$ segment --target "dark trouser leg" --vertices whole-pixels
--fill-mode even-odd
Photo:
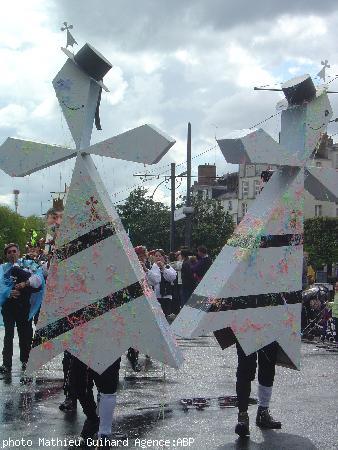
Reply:
[[[119,379],[119,374],[121,358],[119,358],[100,375],[93,371],[91,371],[95,383],[99,392],[105,394],[114,394],[117,390]]]
[[[120,358],[115,363],[110,366],[100,375],[93,373],[93,377],[99,393],[99,414],[100,420],[98,434],[100,436],[105,436],[111,434],[112,423],[116,404],[116,392],[119,380]]]
[[[20,359],[21,363],[27,363],[29,357],[30,349],[31,351],[32,339],[33,335],[32,320],[28,321],[29,320],[17,320],[17,329],[19,340],[20,355]]]
[[[138,363],[138,359],[139,353],[138,351],[131,347],[128,349],[127,356],[127,357],[130,362],[133,369],[135,369]]]
[[[5,329],[5,333],[3,345],[3,353],[2,351],[3,359],[3,364],[8,367],[12,367],[13,346],[14,332],[15,324],[15,320],[13,312],[8,308],[2,308],[2,312],[4,325]]]
[[[165,316],[167,316],[171,314],[171,302],[172,300],[165,298],[164,299],[160,298],[158,300],[161,306],[163,312]]]
[[[93,390],[93,371],[86,366],[85,364],[75,357],[72,357],[72,363],[70,373],[70,377],[69,381],[72,388],[82,407],[84,413],[89,420],[94,421],[98,421],[98,417],[96,411],[96,403],[94,399]]]
[[[63,384],[64,393],[67,397],[67,395],[69,391],[69,379],[70,375],[71,361],[72,355],[67,351],[65,351],[64,354],[62,362],[63,370],[64,381]]]
[[[180,310],[180,303],[179,290],[179,286],[176,279],[173,287],[172,306],[172,310],[171,312],[175,314],[178,314]]]
[[[33,319],[34,321],[35,326],[36,326],[38,322],[39,316],[41,309],[41,307],[40,307]]]
[[[187,303],[191,296],[193,292],[193,289],[185,287],[182,287],[181,293],[182,295],[182,300],[181,298],[182,303],[182,307]]]
[[[258,350],[258,380],[259,384],[258,389],[258,407],[256,421],[256,425],[264,429],[281,429],[281,422],[275,420],[271,415],[269,411],[269,405],[272,393],[272,388],[274,380],[276,360],[277,359],[278,345],[276,341]]]
[[[238,408],[239,412],[243,412],[247,411],[248,407],[251,390],[251,382],[254,380],[256,371],[257,363],[257,354],[255,353],[246,356],[244,352],[238,343],[236,344],[238,359],[237,375],[236,390],[238,402]]]
[[[258,351],[258,381],[260,385],[268,387],[272,387],[274,381],[276,361],[278,349],[278,343],[274,342],[264,347]]]
[[[74,359],[73,355],[67,351],[65,351],[62,363],[63,365],[64,383],[63,387],[65,396],[70,399],[76,400],[77,396],[76,391],[76,380],[73,380],[75,379],[71,377],[71,372]]]

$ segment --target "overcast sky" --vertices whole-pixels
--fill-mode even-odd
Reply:
[[[281,97],[279,93],[254,91],[252,87],[266,85],[277,88],[280,82],[304,73],[310,73],[318,84],[320,80],[315,77],[321,68],[320,61],[327,58],[332,67],[327,70],[328,81],[338,74],[337,32],[338,26],[338,5],[336,1],[288,0],[281,2],[269,0],[133,0],[70,0],[13,0],[2,4],[2,17],[0,31],[0,144],[9,136],[69,146],[74,146],[56,99],[51,81],[67,59],[59,48],[66,45],[66,33],[59,31],[64,20],[74,25],[72,32],[79,45],[74,47],[75,53],[86,41],[96,47],[115,67],[103,79],[111,93],[103,93],[101,104],[101,131],[93,131],[92,144],[144,123],[152,123],[174,137],[177,143],[156,166],[146,166],[105,158],[95,159],[100,173],[114,202],[124,200],[134,185],[142,182],[132,174],[145,172],[170,173],[170,162],[177,162],[177,173],[185,171],[187,121],[192,122],[193,144],[193,157],[203,152],[202,156],[193,158],[193,171],[196,176],[198,164],[216,163],[218,175],[236,170],[236,166],[227,164],[216,146],[215,138],[235,129],[248,128],[273,114],[277,102]],[[50,206],[50,191],[56,191],[70,180],[74,161],[70,160],[23,178],[11,178],[0,171],[0,204],[13,205],[12,189],[21,189],[19,211],[23,215],[42,213]],[[280,125],[280,117],[276,116],[261,126],[276,138]],[[156,200],[168,200],[169,190],[163,185],[155,193]],[[330,95],[335,117],[338,110],[338,96]],[[151,194],[160,180],[152,180],[146,184]],[[338,125],[334,123],[328,132],[338,133]],[[338,81],[333,81],[329,87],[338,91]],[[178,189],[178,193],[184,192],[184,182]]]

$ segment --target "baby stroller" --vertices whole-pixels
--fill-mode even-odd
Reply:
[[[329,328],[328,326],[330,315],[329,311],[326,305],[329,300],[329,290],[323,286],[313,286],[302,293],[302,317],[301,321],[302,339],[312,340],[316,337],[320,337],[324,341],[331,329],[331,323]]]

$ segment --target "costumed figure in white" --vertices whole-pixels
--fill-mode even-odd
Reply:
[[[183,359],[174,336],[150,287],[130,241],[116,212],[90,155],[92,154],[148,164],[157,163],[175,143],[173,139],[150,125],[144,125],[90,146],[93,121],[100,130],[99,107],[102,89],[107,90],[102,79],[112,66],[102,55],[89,44],[85,44],[75,55],[66,49],[62,48],[68,59],[53,81],[55,92],[75,143],[76,149],[67,148],[10,138],[0,147],[0,168],[12,176],[23,176],[76,156],[76,161],[63,216],[55,244],[56,248],[50,266],[45,294],[27,368],[27,374],[31,374],[41,366],[66,350],[74,357],[76,392],[87,418],[82,434],[84,438],[91,437],[97,430],[100,436],[110,435],[116,399],[116,391],[121,355],[132,347],[168,365],[179,367]],[[99,418],[96,414],[96,407],[91,388],[94,381],[100,393]]]
[[[249,421],[247,410],[252,380],[255,378],[257,351],[259,368],[259,406],[256,423],[261,427],[278,428],[282,425],[270,416],[268,408],[271,395],[276,363],[298,370],[300,365],[303,244],[303,187],[318,199],[337,202],[338,190],[338,173],[333,169],[316,168],[311,165],[311,160],[331,118],[332,111],[325,87],[316,89],[309,74],[288,81],[281,86],[286,98],[277,107],[282,108],[280,142],[276,142],[262,129],[236,132],[225,138],[216,140],[225,158],[229,163],[268,164],[279,166],[268,181],[200,283],[172,326],[177,335],[190,338],[213,331],[222,348],[237,343],[239,362],[237,374],[237,393],[240,413],[236,431],[241,436],[249,435]]]

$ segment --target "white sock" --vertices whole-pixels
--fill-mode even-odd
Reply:
[[[103,435],[110,435],[112,427],[113,416],[116,404],[116,394],[106,394],[100,393],[100,398],[98,408],[99,416],[100,420],[99,425],[99,429],[98,433],[99,437]]]
[[[258,406],[264,407],[267,408],[269,407],[270,400],[272,395],[272,387],[268,387],[258,384]]]

